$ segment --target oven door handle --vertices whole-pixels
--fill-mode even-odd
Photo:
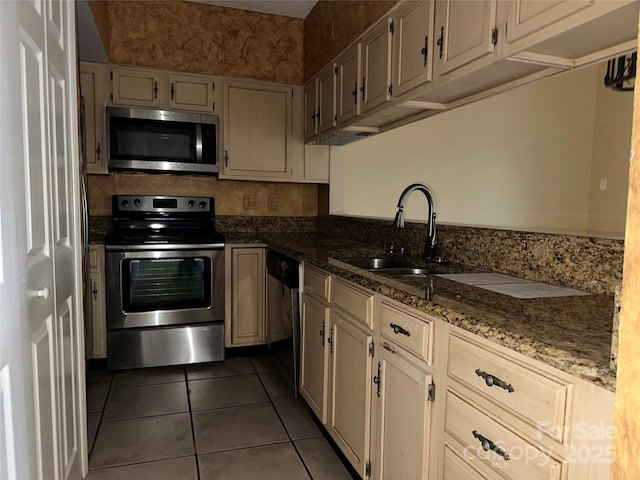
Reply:
[[[175,251],[196,250],[224,250],[225,244],[223,243],[213,243],[209,244],[157,244],[139,245],[141,244],[133,245],[112,245],[108,244],[104,246],[107,251],[112,251],[116,252],[120,251],[124,252],[137,251],[164,251],[171,250]]]

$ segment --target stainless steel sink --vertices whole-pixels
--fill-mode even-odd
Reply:
[[[369,270],[389,269],[408,268],[416,268],[415,264],[401,260],[382,258],[353,258],[349,259],[340,259],[341,262]]]
[[[429,269],[421,267],[409,262],[403,260],[382,258],[354,258],[350,259],[340,259],[341,262],[345,263],[374,272],[381,273],[381,274],[398,276],[407,275],[423,275],[431,273]]]

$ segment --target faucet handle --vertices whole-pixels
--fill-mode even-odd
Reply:
[[[394,254],[395,252],[395,246],[394,242],[391,242],[389,246],[388,253],[390,254]]]

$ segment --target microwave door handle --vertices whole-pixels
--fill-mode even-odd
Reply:
[[[202,130],[202,126],[199,122],[195,125],[196,129],[196,159],[197,163],[202,163],[203,159],[202,157],[203,155],[203,147]]]

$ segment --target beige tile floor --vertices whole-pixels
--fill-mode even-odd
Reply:
[[[87,378],[88,439],[90,451],[88,480],[117,480],[140,479],[169,480],[251,480],[290,479],[337,480],[355,478],[341,461],[312,418],[302,399],[294,399],[290,360],[286,353],[271,354],[229,358],[223,362],[177,367],[133,370],[122,372],[90,371]]]

